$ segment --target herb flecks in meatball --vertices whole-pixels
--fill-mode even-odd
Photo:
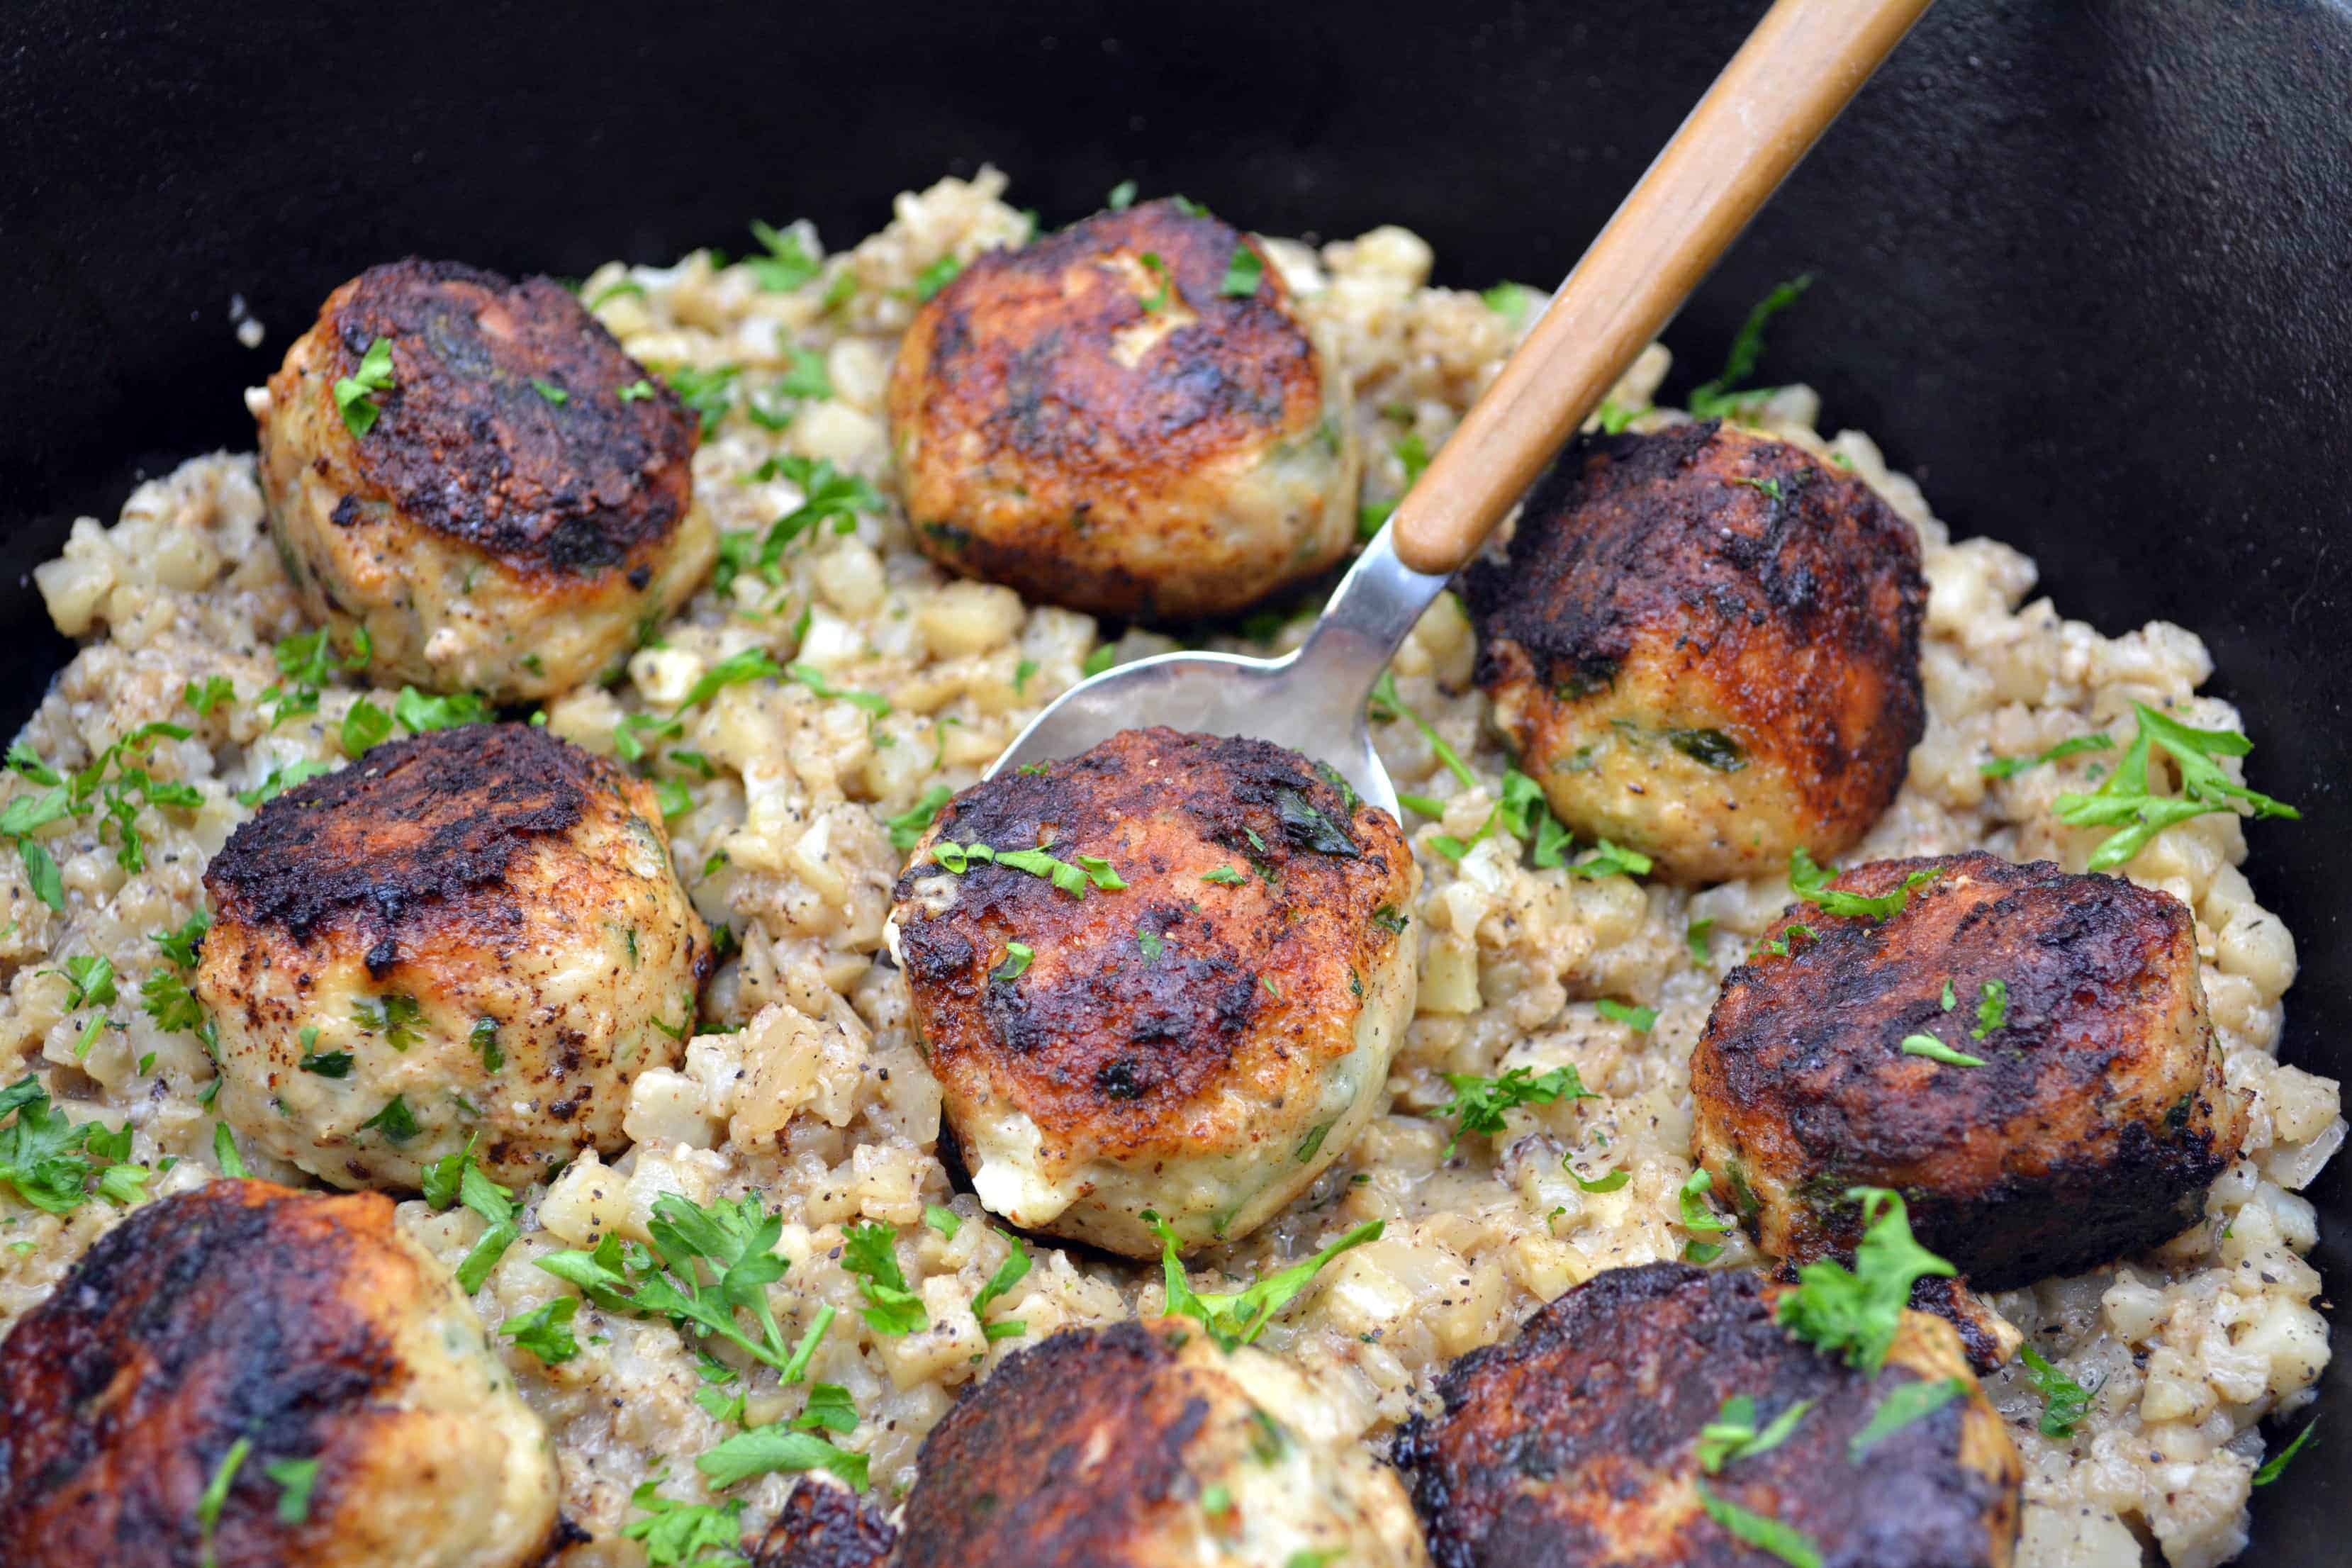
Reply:
[[[2221,1055],[2206,1012],[2192,916],[2174,897],[2123,880],[1972,853],[1858,866],[1828,884],[1829,891],[1882,900],[1911,883],[1900,910],[1881,919],[1801,902],[1768,931],[1757,954],[1729,974],[1692,1060],[1696,1152],[1768,1254],[1796,1261],[1852,1250],[1861,1213],[1843,1194],[1857,1184],[1903,1192],[1920,1237],[1983,1289],[2004,1289],[2091,1268],[2160,1243],[2201,1218],[2207,1190],[2238,1150],[2242,1109],[2223,1082]]]
[[[372,268],[338,289],[273,378],[258,416],[264,500],[281,560],[310,614],[348,643],[364,627],[376,678],[442,690],[479,689],[504,701],[550,696],[593,678],[635,646],[639,626],[667,616],[690,594],[715,559],[715,531],[691,492],[695,419],[672,394],[654,383],[570,292],[544,278],[520,282],[460,264],[407,260]]]
[[[1015,250],[984,253],[919,311],[902,343],[887,396],[904,500],[923,550],[951,569],[1012,585],[1027,596],[1104,615],[1166,621],[1232,614],[1339,561],[1355,537],[1357,458],[1345,376],[1295,315],[1286,288],[1255,240],[1180,200],[1102,214]]]
[[[289,789],[236,831],[205,874],[216,920],[204,941],[195,985],[218,1026],[223,1117],[263,1149],[336,1184],[415,1188],[425,1167],[472,1142],[492,1177],[515,1185],[587,1148],[617,1149],[629,1084],[647,1067],[673,1064],[695,1021],[698,986],[712,964],[713,943],[677,881],[652,786],[533,726],[450,728],[374,748],[348,768]]]
[[[1144,1211],[1157,1211],[1188,1247],[1240,1237],[1279,1208],[1333,1161],[1370,1117],[1412,1005],[1415,974],[1406,916],[1418,876],[1395,822],[1296,753],[1265,742],[1151,730],[1126,731],[1081,756],[983,782],[947,805],[898,882],[891,933],[954,1137],[983,1203],[1018,1224],[1147,1258],[1160,1250]]]
[[[1515,1341],[1470,1352],[1438,1379],[1442,1413],[1410,1422],[1396,1443],[1438,1568],[1596,1568],[1604,1564],[1742,1568],[1771,1558],[1743,1544],[1735,1521],[1783,1532],[1827,1563],[1885,1568],[2007,1568],[2020,1521],[2020,1460],[2000,1418],[1975,1383],[1950,1328],[1918,1312],[1900,1312],[1883,1366],[1853,1366],[1800,1340],[1775,1317],[1789,1291],[1747,1274],[1660,1263],[1601,1273],[1534,1314]]]
[[[202,1561],[235,1568],[298,1562],[309,1568],[366,1568],[394,1562],[444,1568],[520,1568],[540,1563],[558,1531],[556,1464],[545,1428],[521,1398],[450,1274],[400,1231],[383,1197],[298,1193],[260,1182],[226,1181],[142,1206],[96,1244],[56,1290],[16,1325],[0,1352],[0,1539],[11,1563],[177,1568]]]
[[[1586,839],[1606,838],[1653,856],[1663,876],[1702,881],[1769,873],[1798,846],[1833,855],[1855,843],[1895,797],[1925,724],[1917,641],[1926,598],[1915,531],[1865,486],[1790,445],[1712,421],[1646,434],[1589,437],[1570,447],[1530,497],[1508,546],[1508,563],[1474,566],[1465,582],[1481,643],[1476,679],[1493,700],[1497,722],[1563,822]]]

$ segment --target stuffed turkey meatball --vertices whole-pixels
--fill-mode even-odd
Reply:
[[[450,1273],[401,1232],[383,1196],[298,1193],[257,1181],[216,1181],[199,1190],[140,1206],[93,1247],[46,1300],[16,1323],[0,1352],[0,1548],[10,1563],[176,1568],[200,1562],[237,1568],[299,1562],[308,1568],[520,1568],[541,1563],[559,1534],[556,1462],[546,1429],[520,1396]]]
[[[1024,596],[1116,616],[1166,621],[1234,613],[1340,560],[1354,539],[1358,462],[1345,377],[1294,312],[1287,290],[1257,242],[1179,198],[1099,215],[1016,250],[984,253],[919,311],[902,342],[887,395],[901,492],[923,549],[949,568],[1016,587]]]
[[[373,748],[348,768],[289,789],[236,831],[205,872],[215,921],[204,941],[195,986],[218,1026],[222,1116],[266,1151],[337,1185],[415,1188],[424,1167],[467,1144],[493,1179],[518,1184],[587,1148],[616,1148],[630,1083],[647,1067],[674,1064],[695,1020],[698,989],[714,959],[711,938],[677,882],[652,787],[536,727],[511,724],[449,729]]]
[[[892,1563],[913,1568],[1287,1568],[1305,1562],[1352,1568],[1418,1568],[1428,1562],[1403,1489],[1285,1362],[1248,1347],[1223,1352],[1191,1320],[1174,1318],[1066,1331],[1010,1357],[989,1379],[969,1390],[923,1442]]]
[[[1782,1288],[1744,1273],[1656,1263],[1601,1273],[1535,1313],[1516,1340],[1469,1352],[1438,1379],[1442,1413],[1409,1422],[1396,1446],[1438,1568],[1748,1568],[1775,1556],[1742,1542],[1768,1531],[1827,1568],[2007,1568],[2020,1528],[2021,1464],[2003,1423],[1976,1383],[1951,1327],[1920,1312],[1902,1311],[1882,1364],[1874,1372],[1818,1352],[1775,1321]],[[1754,1444],[1746,1450],[1729,1436],[1744,1428]]]
[[[1160,1250],[1150,1210],[1188,1247],[1240,1237],[1277,1210],[1332,1162],[1375,1112],[1391,1056],[1412,1014],[1416,960],[1404,929],[1418,874],[1395,822],[1296,753],[1265,742],[1150,730],[1125,731],[1078,757],[985,781],[948,804],[899,880],[887,938],[909,981],[918,1025],[944,1093],[946,1119],[982,1203],[1019,1226],[1142,1258]]]
[[[1482,563],[1467,574],[1467,595],[1480,638],[1476,679],[1493,699],[1496,719],[1562,822],[1589,838],[1605,837],[1652,855],[1663,875],[1687,881],[1769,874],[1799,846],[1834,855],[1856,843],[1895,796],[1925,725],[1917,639],[1926,598],[1915,532],[1864,485],[1788,444],[1713,421],[1645,434],[1586,438],[1569,448],[1529,499],[1509,544],[1507,563]]]
[[[2206,1011],[2191,913],[2176,898],[2127,881],[1974,853],[1857,866],[1829,883],[1826,898],[1904,899],[1885,919],[1799,904],[1769,931],[1759,952],[1728,975],[1693,1058],[1694,1146],[1725,1203],[1736,1208],[1766,1253],[1794,1262],[1853,1250],[1861,1215],[1844,1194],[1857,1184],[1901,1190],[1922,1242],[1957,1264],[1978,1289],[2001,1289],[2084,1269],[2158,1244],[2202,1218],[2208,1187],[2236,1155],[2243,1110],[2223,1082],[2221,1054]]]
[[[716,531],[692,495],[695,417],[619,345],[571,293],[545,278],[515,283],[491,271],[414,258],[371,268],[331,294],[317,323],[294,344],[257,406],[262,494],[281,559],[309,613],[349,646],[363,628],[374,678],[441,690],[479,689],[501,702],[552,696],[596,677],[636,646],[638,626],[666,616],[692,593],[716,557]]]

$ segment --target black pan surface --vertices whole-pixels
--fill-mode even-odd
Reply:
[[[740,247],[746,218],[809,216],[837,244],[878,226],[891,193],[992,160],[1051,223],[1082,216],[1120,178],[1194,195],[1251,228],[1331,236],[1399,221],[1433,241],[1444,282],[1555,279],[1762,9],[1757,3],[1270,5],[1205,0],[1171,9],[1063,3],[540,6],[497,0],[151,6],[113,0],[13,0],[0,22],[0,717],[12,731],[68,655],[22,574],[54,552],[77,511],[110,517],[132,481],[194,452],[252,441],[237,390],[263,378],[332,285],[368,263],[410,252],[573,276],[609,256],[662,261],[702,242]],[[2162,616],[2202,634],[2256,743],[2253,783],[2304,807],[2306,820],[2252,826],[2250,872],[2302,945],[2284,1055],[2319,1072],[2352,1077],[2352,952],[2339,909],[2352,869],[2344,627],[2352,605],[2352,9],[2278,0],[1943,0],[1670,331],[1688,381],[1713,368],[1745,308],[1778,279],[1810,269],[1816,287],[1777,327],[1766,372],[1818,385],[1828,421],[1871,430],[1960,533],[1990,532],[2032,552],[2062,611],[2116,630]],[[2352,1491],[2352,1367],[2341,1352],[2326,1377],[2321,1435],[2283,1481],[2259,1495],[2251,1562],[2308,1568],[2346,1561],[2341,1513]],[[2352,1278],[2352,1160],[2320,1180],[2321,1263],[2336,1289]],[[231,335],[233,293],[271,329],[259,353]]]

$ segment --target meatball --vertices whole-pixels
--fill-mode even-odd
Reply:
[[[1708,1498],[1802,1533],[1830,1568],[2007,1568],[2019,1531],[2021,1464],[2002,1422],[1969,1373],[1957,1338],[1941,1320],[1906,1311],[1885,1363],[1874,1377],[1792,1339],[1773,1319],[1780,1288],[1743,1273],[1658,1263],[1603,1272],[1535,1313],[1514,1342],[1471,1352],[1438,1379],[1442,1413],[1409,1422],[1395,1445],[1438,1568],[1578,1568],[1604,1564],[1746,1568],[1770,1556],[1739,1543],[1707,1507]],[[1730,1400],[1749,1399],[1759,1433],[1801,1401],[1811,1401],[1779,1446],[1732,1458],[1706,1475],[1697,1440]],[[1853,1446],[1884,1405],[1909,1384],[1958,1378],[1966,1393],[1869,1442],[1858,1459]]]
[[[616,1149],[629,1085],[647,1067],[674,1065],[695,1020],[699,984],[714,961],[712,939],[678,883],[651,786],[536,727],[496,724],[440,731],[374,748],[348,768],[289,789],[238,828],[205,872],[216,920],[204,941],[195,987],[217,1024],[221,1114],[264,1150],[335,1184],[415,1188],[424,1167],[469,1143],[488,1175],[518,1184],[587,1148]]]
[[[860,1494],[828,1481],[810,1477],[796,1487],[754,1550],[751,1568],[877,1568],[887,1562],[898,1533],[881,1509]]]
[[[696,421],[672,393],[648,377],[570,292],[543,277],[516,284],[494,272],[415,258],[372,268],[337,289],[272,379],[257,411],[262,494],[278,553],[310,615],[351,646],[363,630],[374,677],[440,690],[479,689],[502,702],[557,695],[608,668],[691,594],[716,559],[716,530],[691,493]]]
[[[1283,1568],[1307,1561],[1358,1568],[1416,1568],[1428,1561],[1398,1479],[1343,1431],[1297,1372],[1275,1357],[1246,1347],[1225,1352],[1188,1320],[1170,1319],[1065,1331],[1008,1358],[993,1375],[966,1394],[924,1440],[895,1561],[910,1568]]]
[[[1978,1289],[2001,1289],[2087,1268],[2161,1242],[2202,1218],[2207,1187],[2235,1156],[2242,1129],[2202,995],[2192,916],[2176,898],[2124,880],[1973,853],[1858,866],[1828,886],[1876,899],[1914,884],[1901,910],[1883,920],[1800,905],[1781,916],[1756,957],[1728,974],[1692,1060],[1696,1153],[1768,1254],[1793,1261],[1852,1252],[1862,1217],[1843,1194],[1857,1184],[1901,1190],[1921,1242],[1958,1265]]]
[[[16,1324],[0,1352],[0,1542],[12,1563],[254,1568],[297,1562],[310,1568],[517,1568],[538,1563],[558,1536],[556,1464],[548,1433],[521,1397],[450,1273],[396,1227],[392,1203],[380,1195],[299,1193],[257,1181],[225,1181],[142,1206],[97,1243],[43,1303]],[[216,1489],[217,1510],[199,1506]]]
[[[1294,313],[1287,289],[1255,241],[1178,198],[1102,214],[1016,250],[984,253],[918,312],[900,346],[887,395],[901,493],[923,550],[952,570],[1009,584],[1029,597],[1107,616],[1162,621],[1231,614],[1336,563],[1354,542],[1358,470],[1346,376]]]
[[[1150,730],[1124,731],[1078,757],[986,780],[948,804],[899,880],[887,938],[909,981],[918,1026],[943,1092],[946,1119],[982,1203],[1019,1226],[1142,1258],[1160,1250],[1146,1210],[1157,1212],[1186,1247],[1244,1235],[1310,1184],[1375,1114],[1390,1058],[1412,1015],[1416,961],[1403,934],[1419,875],[1393,817],[1356,799],[1338,776],[1268,742]]]
[[[1496,721],[1566,826],[1650,854],[1663,875],[1686,882],[1769,874],[1798,847],[1834,855],[1855,844],[1895,795],[1924,726],[1917,642],[1926,595],[1914,531],[1866,487],[1788,444],[1707,421],[1649,434],[1594,437],[1571,446],[1529,498],[1502,563],[1480,563],[1465,580],[1480,645],[1475,678],[1493,700]]]

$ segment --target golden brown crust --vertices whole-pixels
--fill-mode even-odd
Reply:
[[[1129,886],[1076,899],[1030,872],[980,863],[957,879],[951,908],[925,917],[911,901],[940,868],[920,858],[899,879],[900,950],[933,1068],[952,1090],[969,1074],[984,1073],[1055,1142],[1081,1142],[1116,1157],[1181,1144],[1209,1103],[1238,1090],[1277,1102],[1302,1076],[1357,1047],[1352,1025],[1367,979],[1400,938],[1375,912],[1408,908],[1412,863],[1393,818],[1349,798],[1297,754],[1259,741],[1191,735],[1162,728],[1126,731],[1079,757],[983,782],[950,803],[934,827],[934,840],[1021,850],[1049,843],[1061,860],[1102,857]],[[1035,954],[1017,979],[994,978],[1016,940]],[[1239,886],[1204,879],[1218,872],[1242,877]]]
[[[394,1243],[394,1205],[382,1196],[300,1194],[257,1181],[218,1181],[191,1194],[142,1205],[94,1246],[63,1285],[14,1327],[0,1355],[0,1538],[15,1562],[180,1568],[197,1560],[197,1501],[239,1437],[251,1443],[220,1512],[212,1544],[219,1568],[268,1568],[327,1533],[343,1474],[363,1466],[384,1393],[400,1378],[399,1358],[375,1319],[381,1301],[415,1296],[415,1260]],[[266,1476],[272,1462],[318,1460],[309,1526],[288,1528],[273,1519],[280,1488]]]
[[[1174,1353],[1192,1330],[1167,1320],[1151,1325],[1131,1321],[1098,1330],[1066,1331],[1010,1357],[982,1384],[971,1387],[925,1440],[919,1461],[920,1477],[903,1515],[899,1558],[905,1563],[954,1563],[962,1568],[1113,1568],[1134,1560],[1136,1542],[1175,1532],[1176,1517],[1200,1508],[1186,1458],[1212,1412]]]
[[[1240,471],[1297,442],[1327,441],[1335,465],[1345,432],[1327,426],[1327,386],[1314,345],[1291,315],[1287,291],[1256,242],[1211,216],[1160,201],[1097,216],[1017,249],[983,253],[919,311],[903,342],[888,395],[908,509],[924,550],[954,569],[1011,585],[1027,596],[1111,615],[1159,618],[1222,613],[1254,602],[1286,580],[1322,569],[1346,549],[1314,528],[1306,558],[1267,560],[1250,574],[1143,567],[1134,535],[1159,532],[1171,558],[1194,552],[1209,563],[1241,556],[1216,521],[1220,488]],[[1222,288],[1240,247],[1262,262],[1254,293],[1230,296]]]
[[[859,1493],[813,1478],[803,1480],[791,1494],[754,1551],[751,1568],[875,1568],[885,1561],[898,1535],[883,1510]]]
[[[2201,1218],[2207,1187],[2236,1154],[2238,1114],[2205,1012],[2190,912],[2171,896],[2123,880],[1972,853],[1855,867],[1831,885],[1876,897],[1924,870],[1937,873],[1885,922],[1794,906],[1765,935],[1774,944],[1801,924],[1785,957],[1765,952],[1730,973],[1694,1057],[1695,1143],[1727,1202],[1739,1209],[1769,1253],[1799,1260],[1853,1247],[1860,1212],[1842,1195],[1855,1184],[1903,1191],[1918,1237],[1986,1289],[2090,1268],[2159,1242]],[[1963,1068],[1901,1050],[1909,1036],[1925,1035],[1986,1064]],[[1978,1007],[1987,982],[2007,986],[2005,1020],[1979,1039]]]
[[[1926,595],[1914,531],[1864,485],[1788,444],[1708,421],[1648,434],[1588,437],[1568,449],[1530,498],[1510,542],[1507,564],[1480,563],[1465,581],[1481,642],[1477,673],[1529,768],[1571,826],[1651,851],[1677,877],[1728,877],[1768,869],[1798,843],[1832,855],[1857,841],[1896,794],[1925,721],[1916,652]],[[1643,837],[1644,777],[1619,773],[1610,747],[1639,750],[1711,799],[1696,811],[1707,832]]]
[[[370,432],[352,440],[341,459],[350,481],[333,521],[349,527],[387,504],[415,525],[469,544],[526,576],[551,579],[643,571],[688,509],[695,419],[664,385],[624,402],[620,392],[649,378],[571,292],[543,277],[515,283],[493,271],[414,258],[370,268],[331,294],[314,331],[314,353],[293,353],[270,385],[274,398],[297,397],[306,368],[326,396],[336,380],[354,374],[373,342],[389,341],[394,384],[374,397],[381,412]],[[557,389],[561,404],[544,395],[534,381]]]
[[[1978,1388],[1874,1442],[1858,1468],[1848,1447],[1889,1393],[1916,1380],[1966,1375],[1957,1343],[1943,1324],[1910,1314],[1885,1368],[1872,1378],[1790,1339],[1772,1320],[1777,1289],[1747,1274],[1663,1263],[1604,1272],[1537,1312],[1516,1341],[1470,1352],[1439,1378],[1442,1414],[1409,1422],[1396,1443],[1439,1568],[1571,1568],[1609,1563],[1702,1568],[1763,1562],[1705,1513],[1694,1486],[1805,1532],[1828,1563],[1849,1568],[2000,1568],[2010,1561],[2018,1528],[2021,1466],[1999,1418]],[[1729,1397],[1753,1398],[1760,1428],[1801,1399],[1814,1401],[1782,1445],[1703,1476],[1695,1440]]]
[[[307,944],[321,930],[364,936],[370,973],[380,978],[427,941],[468,942],[495,952],[521,918],[501,889],[512,859],[533,839],[568,832],[592,812],[610,809],[614,799],[642,817],[658,811],[644,782],[533,725],[496,724],[446,729],[377,746],[348,768],[301,784],[268,803],[233,833],[204,873],[206,890],[220,920]]]

